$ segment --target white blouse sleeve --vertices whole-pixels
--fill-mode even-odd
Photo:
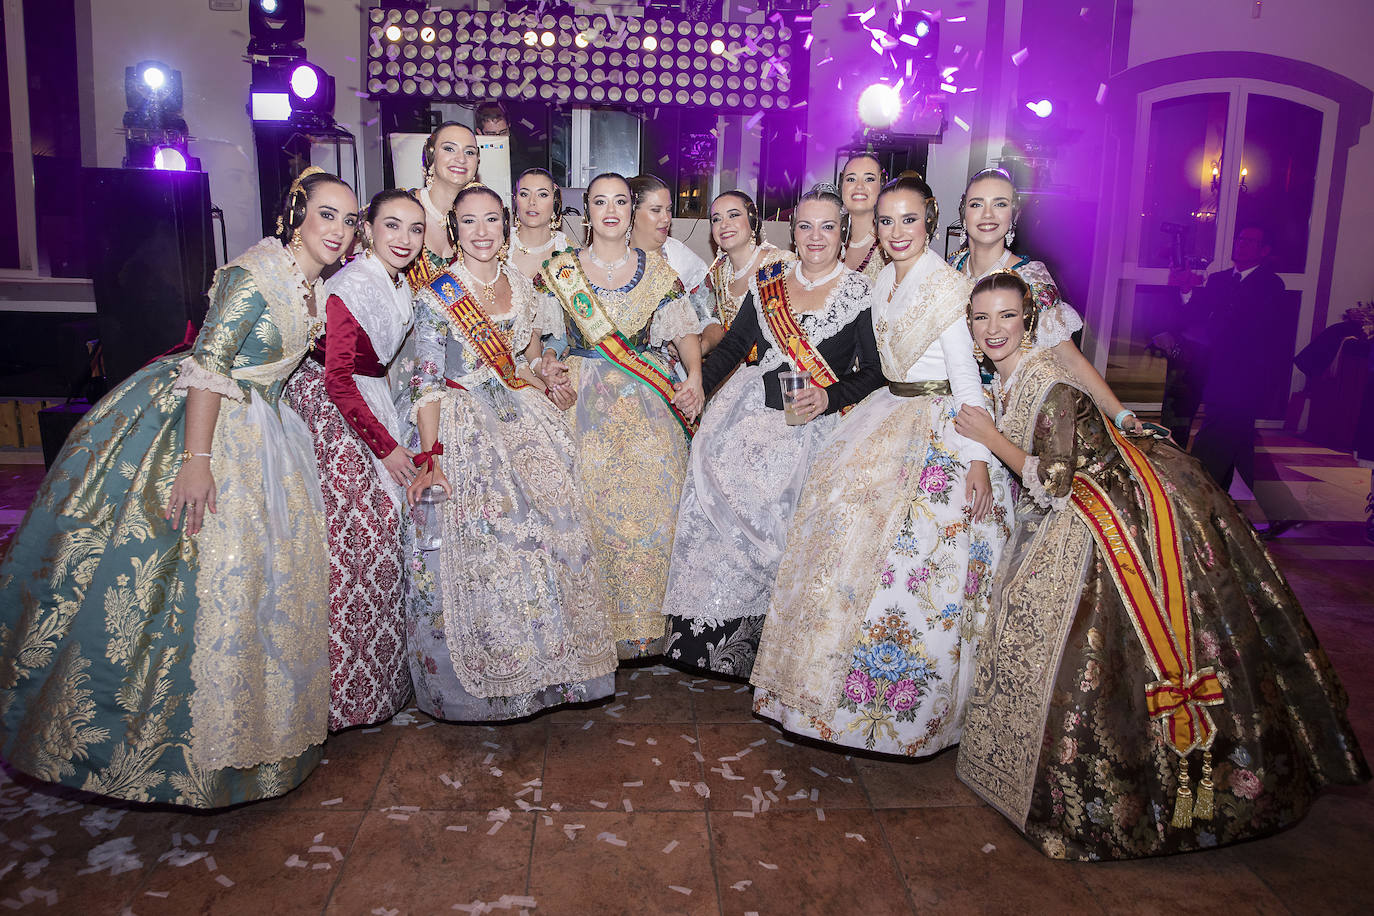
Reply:
[[[952,394],[959,406],[973,406],[987,409],[988,405],[981,382],[979,370],[973,356],[973,340],[964,320],[960,318],[942,333],[939,339]],[[984,446],[950,431],[957,438],[960,454],[967,460],[982,460],[991,464],[993,460],[990,451]]]

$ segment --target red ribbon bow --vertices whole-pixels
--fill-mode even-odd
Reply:
[[[436,442],[429,450],[421,452],[413,456],[412,461],[415,467],[426,466],[426,470],[432,470],[433,464],[433,459],[440,456],[444,453],[444,448],[441,442]]]

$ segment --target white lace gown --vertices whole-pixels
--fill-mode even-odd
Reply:
[[[779,397],[766,404],[767,385],[776,387],[779,370],[794,369],[753,303],[758,301],[757,277],[753,278],[739,318],[708,360],[705,375],[708,385],[729,372],[752,346],[759,346],[759,363],[739,368],[712,399],[693,442],[679,508],[664,610],[671,619],[667,656],[691,667],[743,678],[750,673],[792,516],[815,451],[840,420],[839,409],[862,398],[882,381],[871,333],[871,287],[862,275],[849,270],[817,311],[798,316],[802,328],[841,378],[832,389],[834,410],[800,426],[786,426]],[[859,369],[847,371],[859,359]]]
[[[407,620],[408,651],[418,706],[435,717],[464,721],[518,718],[558,704],[598,699],[613,694],[616,656],[611,637],[606,590],[588,531],[575,468],[578,452],[567,420],[537,387],[507,388],[431,290],[421,289],[415,318],[418,366],[412,384],[411,423],[427,403],[440,403],[439,441],[445,448],[439,462],[454,491],[441,506],[442,544],[437,550],[413,552]],[[536,329],[555,320],[526,277],[505,266],[512,293],[511,312],[487,317],[514,354],[522,351]],[[476,286],[470,275],[456,263],[448,269],[469,290]]]
[[[751,682],[756,686],[754,709],[791,732],[850,747],[909,756],[928,755],[959,741],[977,646],[985,628],[992,577],[1013,516],[1008,475],[984,448],[958,435],[952,420],[962,404],[986,405],[964,316],[969,283],[928,249],[894,292],[895,269],[885,267],[874,290],[875,336],[886,376],[924,392],[907,398],[880,388],[846,416],[816,457],[789,535]],[[983,521],[972,520],[965,497],[966,475],[972,460],[989,462],[994,509]]]

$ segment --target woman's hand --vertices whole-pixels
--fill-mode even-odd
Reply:
[[[561,385],[570,385],[569,365],[553,357],[547,357],[540,361],[536,373],[547,388],[552,389]]]
[[[415,453],[398,445],[386,456],[381,461],[396,484],[403,487],[408,486],[417,476],[418,472],[412,460]]]
[[[829,406],[829,398],[827,388],[811,385],[794,393],[794,412],[802,416],[806,423],[825,413]]]
[[[201,530],[205,511],[216,512],[216,488],[209,457],[192,457],[184,461],[174,481],[169,498],[166,518],[172,521],[174,529],[181,527],[183,508],[186,533],[194,535]]]
[[[999,434],[994,420],[985,408],[969,405],[962,406],[954,419],[955,429],[961,436],[989,447],[993,439]],[[986,476],[986,467],[983,472]]]
[[[547,394],[554,406],[561,410],[566,410],[570,408],[576,403],[577,395],[570,382],[548,386]]]
[[[991,508],[992,500],[992,490],[987,462],[979,460],[970,461],[969,471],[966,476],[966,488],[965,497],[971,508],[973,520],[979,522],[985,518]]]
[[[413,507],[417,503],[420,496],[426,489],[432,486],[437,486],[443,489],[446,494],[452,494],[452,488],[437,460],[433,460],[428,468],[422,468],[407,488],[406,492],[407,504]]]
[[[679,408],[688,418],[694,418],[700,415],[705,401],[701,377],[699,373],[689,375],[686,381],[674,384],[674,389],[676,393],[673,399],[673,404]]]

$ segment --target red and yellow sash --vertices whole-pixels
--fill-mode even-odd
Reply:
[[[1210,748],[1216,730],[1207,707],[1225,702],[1220,682],[1212,667],[1198,668],[1194,655],[1192,625],[1183,573],[1179,536],[1174,511],[1158,476],[1140,451],[1108,421],[1106,425],[1143,492],[1148,526],[1146,537],[1150,555],[1142,557],[1126,523],[1098,484],[1082,473],[1073,478],[1071,499],[1080,517],[1086,522],[1101,550],[1157,681],[1146,686],[1146,703],[1151,719],[1161,719],[1172,748],[1183,758],[1197,747]]]
[[[624,372],[645,384],[662,399],[689,439],[693,436],[698,427],[698,422],[687,418],[672,402],[676,392],[667,369],[650,353],[638,351],[615,326],[591,288],[575,251],[559,253],[546,263],[542,274],[566,313],[573,319],[587,345]]]
[[[451,274],[444,272],[433,278],[428,285],[444,304],[449,316],[486,363],[496,372],[502,382],[512,390],[530,387],[532,383],[517,375],[513,356],[506,342],[492,325],[489,318],[473,298]]]
[[[762,305],[760,310],[774,337],[793,365],[808,373],[819,387],[827,388],[839,379],[824,357],[810,341],[806,331],[799,323],[790,305],[785,280],[790,262],[779,262],[760,269],[757,275],[757,284]],[[847,413],[852,404],[841,409],[841,413]]]

